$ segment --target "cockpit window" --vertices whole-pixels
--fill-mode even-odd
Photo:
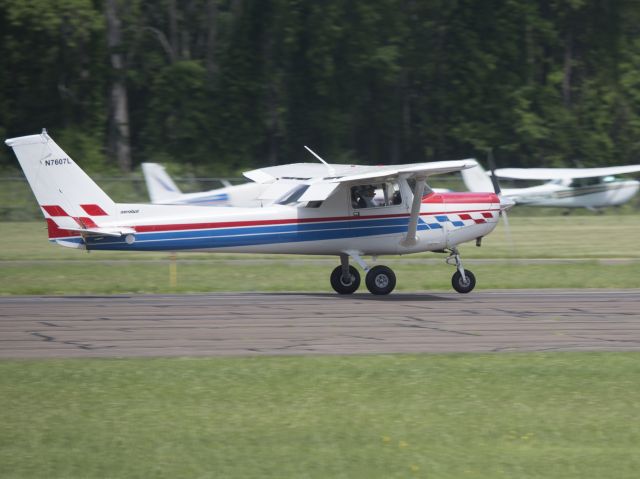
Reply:
[[[584,178],[573,178],[568,186],[576,188],[596,185],[600,183],[600,177],[586,177]]]
[[[409,179],[407,182],[412,192],[414,192],[415,191],[416,181],[415,179]],[[425,180],[425,186],[423,192],[423,196],[424,196],[432,192],[434,192],[433,191],[429,185]]]
[[[282,197],[274,202],[276,204],[284,205],[296,203],[299,199],[309,187],[309,185],[303,185],[298,185],[288,192]]]
[[[398,183],[394,181],[387,181],[389,182],[358,185],[351,187],[351,196],[352,208],[357,209],[372,208],[393,206],[402,204],[402,199]]]

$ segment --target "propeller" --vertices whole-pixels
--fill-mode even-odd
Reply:
[[[512,199],[502,196],[498,176],[495,174],[496,166],[492,148],[488,148],[487,159],[488,165],[491,175],[491,179],[495,194],[500,198],[500,214],[503,219],[505,227],[505,231],[511,252],[514,253],[514,245],[511,234],[507,211],[509,209],[515,205],[515,203]]]
[[[495,171],[496,167],[492,148],[489,148],[487,158],[489,169],[491,173],[491,179],[494,189],[494,191],[499,197],[501,193],[501,189]]]

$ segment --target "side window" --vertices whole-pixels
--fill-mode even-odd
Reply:
[[[416,182],[415,179],[408,179],[408,184],[413,194],[415,191]],[[428,183],[425,183],[425,186],[423,192],[423,196],[424,196],[434,191],[431,188]]]
[[[394,181],[389,182],[359,185],[351,187],[351,194],[352,208],[359,209],[385,207],[402,204],[402,199],[398,183]]]

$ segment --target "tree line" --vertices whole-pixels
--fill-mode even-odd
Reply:
[[[60,145],[89,168],[131,170],[144,160],[189,165],[221,176],[260,166],[313,160],[302,148],[307,144],[329,161],[377,164],[446,160],[475,156],[482,160],[491,147],[500,166],[598,166],[638,162],[640,131],[640,2],[619,0],[371,0],[367,2],[336,0],[0,0],[0,137],[34,134],[45,126]],[[6,150],[0,161],[9,166],[15,161]]]

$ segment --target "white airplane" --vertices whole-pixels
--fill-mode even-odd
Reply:
[[[256,207],[264,206],[265,198],[259,198],[266,186],[252,182],[237,185],[226,184],[225,187],[204,192],[190,193],[183,193],[168,174],[162,165],[155,163],[142,163],[142,170],[152,204],[187,204],[207,206],[223,206]]]
[[[459,244],[475,240],[477,244],[496,227],[501,213],[514,203],[493,193],[430,193],[423,197],[428,176],[463,170],[477,165],[475,160],[467,160],[387,166],[309,165],[303,171],[294,164],[255,170],[248,175],[265,182],[287,170],[289,176],[298,178],[316,171],[308,180],[292,185],[274,183],[268,188],[285,187],[288,191],[271,206],[261,208],[215,207],[180,205],[117,204],[44,132],[40,134],[5,140],[13,149],[46,219],[50,241],[61,246],[90,250],[155,251],[191,251],[336,255],[342,263],[331,272],[331,285],[339,294],[352,294],[360,286],[360,273],[348,263],[351,257],[367,272],[365,282],[371,294],[389,294],[395,287],[397,277],[389,267],[378,265],[370,268],[362,257],[366,255],[403,254],[431,251],[450,252],[447,262],[456,266],[451,283],[456,291],[466,293],[475,288],[474,274],[463,267],[458,248]],[[382,191],[384,204],[371,203],[372,191]]]
[[[219,206],[252,207],[262,207],[270,204],[296,184],[303,184],[315,176],[322,175],[327,172],[326,166],[314,163],[300,163],[278,167],[269,170],[273,174],[265,175],[262,170],[256,170],[243,173],[244,176],[252,181],[237,185],[228,184],[221,188],[203,192],[189,193],[182,193],[178,187],[162,165],[155,163],[142,163],[142,170],[152,204]],[[379,190],[375,202],[384,202],[384,197]],[[449,192],[449,189],[433,188],[434,193]],[[278,186],[273,189],[272,185],[277,182]],[[313,151],[306,147],[313,154],[317,156]],[[318,157],[325,165],[324,160]]]
[[[569,208],[582,207],[594,210],[608,206],[617,206],[629,201],[637,192],[640,186],[640,182],[632,179],[619,179],[614,176],[640,171],[640,165],[629,165],[597,168],[514,168],[494,169],[495,177],[521,180],[546,181],[541,185],[523,188],[500,188],[501,195],[509,198],[519,205],[526,205]],[[476,168],[461,171],[465,186],[471,191],[485,191],[494,189],[490,173],[485,172],[479,164]]]

